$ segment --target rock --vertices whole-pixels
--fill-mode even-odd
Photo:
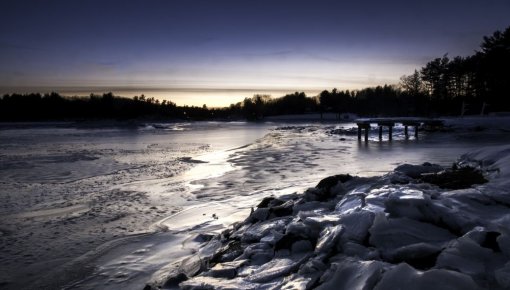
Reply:
[[[453,271],[438,269],[430,270],[422,272],[414,269],[405,263],[401,263],[384,273],[380,281],[375,285],[374,290],[389,290],[402,289],[425,290],[433,289],[436,290],[448,290],[455,289],[472,290],[479,289],[478,285],[474,282],[472,278],[467,275]]]
[[[328,267],[325,263],[324,265],[323,258],[320,256],[315,256],[317,257],[310,258],[306,263],[301,266],[298,272],[298,273],[303,275],[310,274],[321,273],[325,271]]]
[[[375,248],[371,248],[365,247],[365,246],[358,243],[347,241],[348,242],[343,242],[340,248],[338,249],[342,254],[347,256],[359,258],[363,260],[380,260],[379,253]]]
[[[334,175],[336,176],[331,176],[324,179],[319,182],[315,188],[310,188],[304,192],[304,199],[307,201],[326,201],[331,199],[345,192],[344,188],[342,184],[352,179],[353,177],[349,175]]]
[[[295,256],[291,256],[290,258],[276,258],[264,264],[259,267],[257,272],[252,275],[247,277],[246,280],[249,282],[263,283],[271,281],[276,278],[280,277],[284,277],[293,272],[297,270],[301,264],[305,262],[308,256],[304,255],[299,255]]]
[[[291,249],[291,246],[297,241],[305,239],[301,236],[297,235],[293,233],[288,233],[286,234],[278,240],[274,246],[275,251],[278,251],[282,249]]]
[[[484,192],[484,196],[485,195],[489,197],[496,202],[506,206],[510,207],[510,194],[507,193],[509,192],[500,188],[494,188],[494,187],[488,192]]]
[[[318,228],[313,228],[298,220],[295,220],[288,224],[285,234],[288,235],[292,235],[297,237],[301,237],[301,239],[306,239],[314,241],[318,238],[319,231],[322,229]]]
[[[437,258],[443,248],[441,246],[432,244],[424,243],[416,243],[398,248],[391,252],[392,262],[394,263],[405,262],[412,266],[416,269],[423,270],[427,270],[435,266],[437,262]]]
[[[299,213],[306,211],[310,211],[323,210],[328,211],[334,209],[336,203],[334,202],[327,202],[311,201],[307,201],[303,200],[300,202],[298,202],[294,204],[293,211],[293,215],[297,215]]]
[[[221,250],[223,246],[223,245],[222,241],[218,238],[220,237],[218,236],[209,241],[207,244],[198,250],[198,253],[201,259],[204,260],[208,261],[218,254]]]
[[[404,174],[412,178],[420,178],[423,174],[430,173],[435,173],[439,172],[443,170],[443,167],[439,166],[440,165],[433,164],[426,162],[428,163],[423,163],[422,165],[418,165],[404,164],[400,165],[394,169],[395,172],[399,172]]]
[[[207,272],[207,275],[217,278],[223,278],[230,279],[234,278],[237,274],[237,269],[245,264],[246,264],[247,260],[237,260],[237,261],[221,263],[216,264],[216,265]]]
[[[432,200],[434,209],[444,225],[462,235],[473,229],[474,227],[481,226],[487,227],[488,225],[506,224],[510,219],[508,207],[497,203],[486,195],[480,194],[479,190],[475,188],[456,190],[442,193],[438,200]]]
[[[261,222],[256,223],[252,225],[246,229],[241,237],[241,241],[246,243],[251,242],[257,242],[261,240],[265,236],[272,232],[279,232],[284,233],[286,229],[286,225],[291,221],[291,217],[285,217],[281,218],[277,218]]]
[[[427,253],[435,247],[440,248],[446,245],[450,241],[456,238],[453,234],[446,230],[428,223],[424,223],[406,218],[387,218],[382,214],[378,214],[375,218],[373,225],[369,230],[370,234],[369,243],[378,248],[383,258],[389,261],[393,261],[398,257],[399,249],[408,246],[416,244],[416,249],[426,249]]]
[[[482,184],[487,182],[483,175],[480,171],[475,169],[471,167],[464,167],[454,170],[445,171],[434,174],[422,175],[420,179],[424,182],[430,183],[438,186],[442,188],[451,189],[461,189],[468,188],[476,184]]]
[[[280,205],[284,203],[284,201],[274,198],[276,197],[269,196],[271,197],[265,197],[257,206],[257,208],[267,208],[276,206]]]
[[[318,230],[320,230],[327,226],[333,226],[339,223],[339,222],[341,218],[339,214],[319,214],[321,215],[313,216],[309,216],[305,218],[302,218],[304,224],[308,225],[308,226]]]
[[[284,234],[283,233],[271,230],[271,232],[259,240],[262,242],[275,246],[277,242],[281,240],[284,236]]]
[[[353,194],[349,195],[345,195],[341,200],[335,207],[335,211],[342,214],[348,214],[355,211],[360,210],[364,205],[364,196],[361,194]]]
[[[390,174],[390,182],[393,184],[408,184],[415,180],[402,172],[393,172],[393,174]]]
[[[166,288],[176,288],[182,282],[187,280],[188,278],[184,273],[180,273],[175,276],[171,277],[164,283],[163,287]]]
[[[316,186],[316,188],[328,191],[333,187],[339,182],[344,183],[354,178],[350,175],[346,174],[342,174],[340,175],[336,175],[327,177],[321,180]]]
[[[258,208],[250,214],[248,221],[252,223],[254,223],[258,221],[265,221],[268,217],[270,213],[270,209],[268,208]]]
[[[253,243],[255,244],[250,244],[245,246],[244,250],[242,255],[235,260],[249,259],[247,260],[251,259],[251,262],[254,263],[258,264],[262,264],[268,261],[272,258],[273,258],[274,254],[273,250],[269,244],[263,243]]]
[[[311,241],[305,237],[298,235],[294,233],[286,233],[280,240],[276,242],[274,246],[274,250],[277,251],[284,250],[286,249],[291,250],[294,244],[300,241],[306,241],[306,243],[311,245],[310,250],[311,251],[315,246],[315,241]]]
[[[316,288],[318,290],[335,290],[368,289],[372,289],[380,278],[384,264],[377,261],[370,261],[364,262],[345,257],[342,261],[333,263],[331,269],[320,278],[321,285]]]
[[[185,290],[213,289],[224,289],[222,290],[231,289],[240,289],[251,290],[260,289],[260,284],[248,282],[241,278],[236,278],[228,280],[225,279],[206,276],[199,276],[183,282],[178,287]],[[275,287],[279,284],[274,283],[267,285],[268,290],[271,286]]]
[[[291,253],[297,253],[310,252],[313,250],[313,246],[311,242],[307,240],[299,240],[295,242],[294,242],[291,247]]]
[[[391,192],[395,190],[392,186],[382,186],[377,188],[372,189],[366,194],[364,199],[365,203],[364,209],[375,213],[380,212],[385,212],[385,205],[387,198],[391,193]]]
[[[510,262],[508,262],[504,265],[505,266],[500,268],[495,271],[495,278],[500,287],[504,289],[510,289]]]
[[[308,285],[312,285],[312,278],[296,274],[291,274],[288,278],[284,280],[282,284],[278,286],[278,289],[292,290],[296,290],[303,289],[301,290],[310,289],[312,288]]]
[[[327,253],[331,251],[336,245],[336,243],[340,237],[344,229],[341,225],[337,225],[335,226],[328,226],[323,229],[320,233],[315,248],[315,253]]]
[[[232,240],[234,241],[230,241],[224,246],[222,248],[217,254],[216,257],[213,257],[212,262],[227,262],[231,261],[235,259],[242,254],[244,250],[240,241]]]
[[[192,255],[182,261],[178,272],[181,273],[187,277],[192,277],[199,273],[203,268],[203,264],[202,260],[199,255]]]
[[[294,202],[295,201],[289,200],[285,202],[285,203],[270,207],[270,213],[271,217],[282,217],[292,215],[293,212]]]
[[[305,204],[311,201],[322,201],[327,199],[331,196],[330,195],[329,191],[326,192],[322,190],[315,188],[309,188],[304,192],[304,196]]]
[[[503,234],[497,237],[497,240],[498,246],[503,254],[508,258],[506,259],[510,259],[510,235],[505,233],[503,233]]]
[[[431,201],[429,196],[424,194],[422,191],[416,189],[401,187],[400,191],[394,191],[389,194],[387,199],[384,204],[385,204],[386,212],[389,213],[390,217],[406,217],[420,221],[437,222],[438,216]]]
[[[364,210],[359,211],[350,214],[341,216],[339,222],[343,226],[344,230],[341,239],[343,241],[353,241],[362,244],[366,242],[369,233],[369,229],[372,225],[374,220],[375,214],[372,212]]]
[[[455,270],[484,280],[493,279],[493,277],[486,277],[487,273],[492,272],[488,270],[502,266],[503,256],[499,253],[495,253],[492,249],[480,246],[480,242],[486,241],[477,235],[473,235],[473,233],[482,233],[484,237],[488,234],[484,229],[479,227],[459,238],[454,242],[452,243],[439,255],[436,266],[439,268],[443,268]]]
[[[505,189],[489,185],[446,191],[424,181],[430,178],[456,178],[450,173],[460,174],[465,165],[443,172],[440,166],[426,163],[418,166],[402,165],[394,172],[379,178],[353,178],[347,175],[337,175],[326,178],[300,196],[296,195],[264,198],[249,218],[217,237],[203,236],[199,241],[208,244],[198,249],[197,255],[184,261],[178,270],[181,276],[174,275],[174,284],[186,289],[390,289],[510,289],[510,209],[510,200]],[[463,174],[461,184],[471,177]],[[214,266],[207,270],[209,264]]]
[[[501,252],[501,249],[497,241],[501,233],[492,231],[488,231],[484,239],[480,245],[483,247],[491,249],[494,252]]]

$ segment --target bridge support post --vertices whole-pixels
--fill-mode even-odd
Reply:
[[[370,123],[363,122],[361,123],[357,123],[358,129],[358,140],[361,140],[361,132],[363,128],[364,130],[364,136],[365,142],[368,142],[368,138],[370,127]]]

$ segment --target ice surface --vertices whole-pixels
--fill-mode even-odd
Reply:
[[[351,124],[287,124],[279,130],[268,130],[281,124],[245,124],[213,123],[153,124],[138,128],[112,128],[108,129],[64,127],[12,129],[0,130],[0,248],[2,255],[0,282],[11,290],[33,285],[61,287],[71,279],[87,278],[73,285],[77,288],[107,288],[142,289],[145,284],[175,286],[221,288],[312,288],[322,286],[339,268],[353,269],[364,263],[381,265],[379,282],[403,260],[415,271],[407,272],[412,279],[432,277],[469,284],[467,276],[481,288],[508,289],[508,262],[510,258],[508,146],[488,148],[484,146],[508,144],[508,118],[481,121],[487,129],[480,132],[473,129],[481,119],[446,120],[451,132],[425,132],[417,139],[405,140],[402,127],[395,127],[395,140],[378,142],[376,135],[367,143],[358,143]],[[481,169],[489,183],[453,191],[425,183],[408,171],[394,172],[394,168],[407,163],[429,168],[425,161],[448,169],[460,152],[470,152],[457,164]],[[248,278],[271,261],[297,260],[301,257],[305,260],[280,272],[266,272],[267,282],[250,282]],[[311,189],[308,200],[302,193],[325,177],[343,174],[362,176],[333,185],[323,194]],[[373,222],[382,215],[392,225],[401,228],[393,231],[408,242],[390,245],[391,237],[384,236],[389,227],[380,226],[375,239],[371,239]],[[434,230],[435,238],[412,231],[413,224],[418,229],[438,228],[450,234]],[[465,255],[473,264],[458,262],[467,244],[473,247],[473,255]],[[372,274],[368,273],[354,285],[371,285]],[[272,196],[277,201],[255,208],[262,198]],[[329,236],[325,230],[342,227],[341,234]],[[188,278],[181,264],[192,255],[187,267]],[[251,236],[243,233],[253,226]],[[408,219],[412,223],[394,222]],[[278,219],[290,221],[281,225]],[[473,231],[481,225],[484,231]],[[188,240],[198,234],[200,238]]]

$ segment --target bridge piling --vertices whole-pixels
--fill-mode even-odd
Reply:
[[[423,124],[426,126],[436,128],[441,128],[444,122],[443,120],[433,119],[407,118],[375,118],[371,119],[359,119],[355,121],[358,127],[358,140],[362,140],[362,131],[364,128],[364,138],[365,142],[368,142],[369,132],[371,123],[376,123],[378,126],[378,136],[380,141],[382,141],[383,127],[386,126],[388,127],[388,139],[390,142],[393,138],[393,128],[397,122],[404,126],[404,134],[406,139],[410,138],[409,137],[409,128],[410,126],[414,127],[414,135],[417,140],[418,136],[418,129],[421,124]]]

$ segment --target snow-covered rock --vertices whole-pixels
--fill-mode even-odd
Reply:
[[[440,166],[435,164],[427,163],[423,163],[425,164],[419,165],[404,164],[395,168],[395,171],[398,172],[402,173],[410,177],[415,178],[419,178],[421,175],[429,173],[436,173],[441,171],[444,169]]]
[[[321,279],[322,284],[316,289],[320,290],[334,290],[367,289],[373,289],[380,278],[386,264],[378,261],[361,261],[347,257],[337,262],[332,263],[331,269],[326,273],[324,275]]]
[[[422,272],[414,269],[406,263],[401,263],[384,273],[382,278],[373,289],[376,290],[390,290],[403,289],[426,290],[432,289],[437,290],[463,289],[464,290],[479,289],[478,285],[473,280],[470,276],[454,271],[442,269],[435,269]]]
[[[378,214],[375,218],[373,225],[369,230],[370,234],[369,242],[378,249],[385,260],[392,261],[406,261],[409,259],[421,258],[439,252],[446,246],[448,242],[457,238],[447,230],[434,225],[407,218],[388,218],[382,214]]]
[[[475,171],[489,180],[485,185],[469,184],[465,188],[454,190],[425,182],[427,174],[436,174],[445,169],[432,164],[398,166],[395,171],[379,178],[364,179],[342,174],[323,179],[316,188],[309,189],[302,195],[265,198],[246,220],[208,242],[193,256],[185,260],[171,281],[182,281],[180,287],[186,289],[373,289],[381,290],[393,289],[510,289],[510,189],[510,146],[482,150],[465,155],[456,166],[460,168],[470,165],[476,167]],[[439,177],[456,178],[454,174]]]

